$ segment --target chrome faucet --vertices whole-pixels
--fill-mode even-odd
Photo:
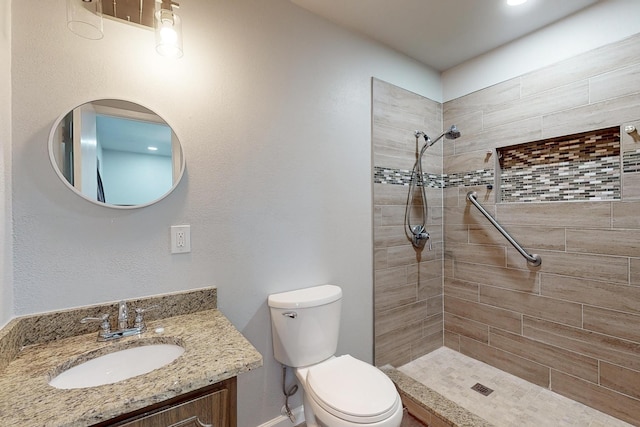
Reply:
[[[119,305],[118,316],[118,327],[121,331],[128,328],[128,310],[126,301],[122,300],[124,301],[120,301]]]
[[[86,317],[80,320],[80,323],[85,323],[93,321],[97,321],[101,322],[100,330],[98,333],[98,341],[107,341],[140,334],[146,330],[146,326],[144,320],[144,313],[159,308],[159,306],[155,305],[145,308],[135,308],[136,315],[135,322],[133,329],[128,327],[128,310],[126,301],[120,301],[118,309],[118,330],[112,332],[109,320],[110,315],[106,313],[101,315],[98,317]]]

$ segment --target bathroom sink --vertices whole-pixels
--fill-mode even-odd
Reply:
[[[103,355],[89,360],[66,370],[56,376],[48,383],[52,386],[61,389],[71,389],[93,387],[101,385],[114,383],[153,371],[172,362],[185,352],[184,347],[173,344],[149,344],[112,352]]]

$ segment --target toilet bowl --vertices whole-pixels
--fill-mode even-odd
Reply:
[[[333,285],[324,285],[270,295],[268,299],[271,314],[274,357],[282,364],[294,368],[297,377],[303,388],[304,412],[307,427],[400,427],[403,411],[400,397],[392,381],[379,369],[349,355],[335,356],[339,332],[342,292],[340,287]]]
[[[378,369],[349,355],[342,355],[310,367],[296,369],[296,375],[304,389],[304,409],[307,426],[348,427],[363,426],[386,427],[396,427],[400,425],[403,413],[402,403],[394,385],[389,378]]]

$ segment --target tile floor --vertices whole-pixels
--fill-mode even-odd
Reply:
[[[497,427],[538,427],[542,426],[565,427],[627,427],[631,425],[615,418],[526,381],[445,347],[443,347],[397,369],[495,425]],[[488,396],[484,396],[470,388],[478,382],[495,391]]]

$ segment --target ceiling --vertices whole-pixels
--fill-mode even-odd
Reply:
[[[521,6],[506,6],[506,0],[290,0],[294,3],[339,25],[363,34],[407,55],[439,71],[444,71],[466,61],[526,35],[596,3],[601,0],[530,0]]]

